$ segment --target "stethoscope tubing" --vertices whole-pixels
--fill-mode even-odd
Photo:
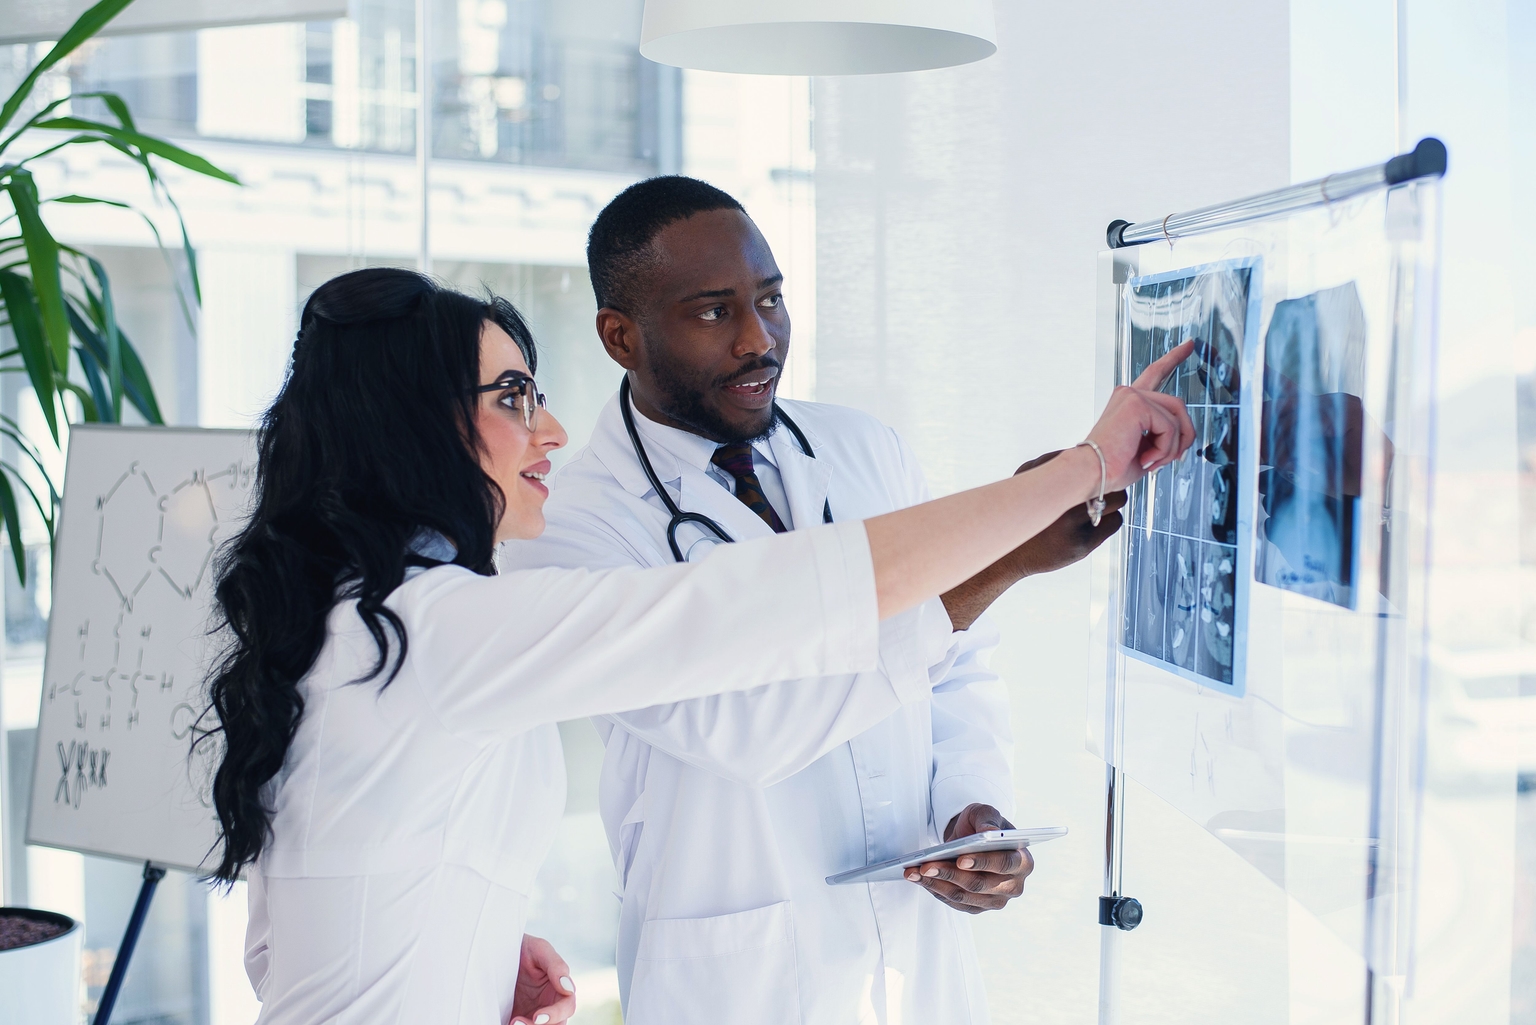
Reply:
[[[735,539],[717,522],[706,514],[682,511],[660,482],[638,433],[630,406],[630,385],[627,376],[621,382],[619,396],[622,417],[637,458],[649,482],[671,517],[666,530],[668,544],[675,561],[681,563],[686,561],[676,539],[676,531],[686,523],[693,523],[712,534],[722,543],[734,543]],[[773,408],[775,417],[791,431],[807,457],[815,459],[816,455],[806,436],[796,423],[775,403]],[[824,523],[833,523],[829,501],[824,504]]]

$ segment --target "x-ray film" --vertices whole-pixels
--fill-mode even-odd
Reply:
[[[1197,436],[1182,458],[1133,486],[1129,499],[1130,525],[1119,644],[1127,654],[1205,685],[1241,694],[1245,651],[1242,611],[1247,586],[1250,541],[1239,528],[1239,503],[1248,491],[1239,456],[1243,418],[1243,355],[1252,350],[1258,322],[1258,261],[1244,260],[1134,278],[1126,285],[1120,323],[1124,381],[1134,381],[1156,360],[1184,341],[1195,341],[1195,352],[1162,387],[1186,401]]]
[[[1357,532],[1364,436],[1382,436],[1365,413],[1363,403],[1367,333],[1365,313],[1354,281],[1277,303],[1266,333],[1264,351],[1262,435],[1259,458],[1256,575],[1258,581],[1350,608],[1355,607],[1355,568],[1358,557]],[[1384,441],[1388,471],[1392,446]]]

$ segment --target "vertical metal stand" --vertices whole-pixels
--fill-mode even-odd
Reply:
[[[1105,738],[1106,752],[1105,801],[1104,895],[1099,898],[1098,922],[1102,926],[1099,991],[1099,1025],[1115,1025],[1118,1019],[1119,968],[1123,933],[1138,927],[1143,917],[1141,902],[1122,894],[1124,796],[1125,778],[1123,771],[1124,693],[1117,660],[1122,657],[1112,654],[1110,660],[1111,670],[1106,681]],[[1111,602],[1111,623],[1118,615],[1115,602]]]
[[[138,896],[116,956],[110,976],[99,1003],[97,1012],[93,1021],[94,1025],[108,1025],[114,1005],[128,969],[131,958],[148,912],[151,901],[158,884],[165,876],[166,870],[146,861],[143,871],[143,880]]]

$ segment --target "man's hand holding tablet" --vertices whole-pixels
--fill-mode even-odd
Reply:
[[[953,908],[972,914],[1002,908],[1008,901],[1022,893],[1025,881],[1034,868],[1034,861],[1028,848],[964,854],[954,860],[927,862],[906,871],[905,878],[926,888],[938,899]],[[944,839],[948,841],[987,831],[1013,829],[1012,824],[996,809],[986,804],[971,804],[951,820],[946,829]]]

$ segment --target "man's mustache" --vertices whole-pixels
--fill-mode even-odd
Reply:
[[[722,387],[762,370],[767,369],[782,371],[782,364],[778,361],[771,358],[760,358],[732,373],[718,378],[715,382],[715,386]]]

